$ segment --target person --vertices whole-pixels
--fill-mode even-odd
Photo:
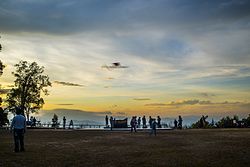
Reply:
[[[34,116],[32,125],[35,127],[36,127],[36,121],[37,121],[35,117]]]
[[[181,116],[179,114],[178,127],[180,129],[182,129],[182,121],[183,121]]]
[[[22,115],[20,114],[23,113],[21,108],[17,107],[16,110],[16,115],[13,119],[11,125],[11,132],[13,131],[14,136],[14,140],[15,146],[14,152],[19,152],[19,151],[23,152],[25,151],[24,146],[24,135],[26,131],[26,118]]]
[[[106,126],[107,128],[108,126],[108,118],[107,114],[105,118]]]
[[[136,121],[136,116],[133,116],[130,123],[131,127],[131,131],[132,133],[134,129],[135,132],[137,132],[136,129],[137,122]]]
[[[64,115],[63,120],[63,129],[65,129],[66,123],[66,119]]]
[[[113,121],[114,121],[112,116],[110,118],[110,122],[111,130],[112,132],[113,125]]]
[[[139,117],[138,120],[138,126],[136,127],[140,128],[141,124],[141,117]]]
[[[174,123],[174,128],[177,129],[177,126],[178,122],[175,118]]]
[[[157,124],[155,119],[152,119],[151,130],[150,135],[154,134],[156,137],[156,128]]]
[[[151,116],[149,116],[149,124],[151,129],[152,124],[152,120],[153,121]]]
[[[33,127],[33,115],[32,117],[31,115],[30,120],[27,121],[26,125],[28,125],[32,127]]]
[[[73,121],[74,120],[70,120],[69,126],[69,130],[72,125],[72,128],[74,128]]]
[[[161,128],[161,120],[160,116],[157,116],[157,122],[158,128]]]
[[[147,128],[146,123],[146,119],[145,114],[142,119],[143,127],[143,128]]]

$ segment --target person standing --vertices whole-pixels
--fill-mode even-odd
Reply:
[[[160,116],[157,116],[157,122],[158,128],[161,128],[161,120]]]
[[[146,128],[146,119],[145,114],[142,119],[143,127],[144,128]]]
[[[108,118],[107,114],[105,118],[106,126],[107,128],[108,126]]]
[[[175,118],[174,123],[174,128],[177,129],[177,126],[178,122]]]
[[[13,130],[14,134],[14,139],[15,147],[14,151],[17,152],[22,151],[20,152],[24,152],[25,151],[24,146],[24,135],[26,131],[26,119],[22,114],[21,116],[22,110],[20,108],[16,108],[16,115],[13,119],[11,125],[11,133]]]
[[[142,127],[141,126],[141,117],[139,117],[138,120],[138,128]]]
[[[151,130],[150,135],[154,134],[156,137],[156,128],[157,124],[155,119],[152,119]]]
[[[131,132],[134,132],[132,131],[137,132],[136,129],[136,124],[137,124],[136,120],[136,116],[133,116],[130,123],[131,127]]]
[[[63,129],[65,129],[66,125],[66,119],[64,115],[63,120]]]
[[[32,125],[35,127],[36,127],[36,121],[37,121],[35,117],[34,116]]]
[[[111,132],[113,127],[113,123],[114,121],[112,115],[110,118],[110,122],[111,130]]]
[[[149,123],[151,129],[153,119],[151,118],[153,117],[149,116]]]
[[[178,127],[180,129],[182,129],[182,122],[183,120],[181,116],[179,114]]]

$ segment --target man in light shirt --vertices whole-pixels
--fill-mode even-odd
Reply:
[[[13,151],[17,152],[21,151],[21,152],[25,151],[24,146],[24,134],[26,130],[26,119],[22,114],[21,116],[22,110],[20,108],[16,108],[16,115],[13,119],[11,125],[11,131],[14,130],[14,136],[15,150]]]

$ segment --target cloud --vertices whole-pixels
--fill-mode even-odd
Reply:
[[[197,105],[195,104],[202,105],[227,105],[225,104],[229,105],[242,104],[246,104],[246,102],[237,102],[239,101],[234,102],[230,102],[226,101],[222,102],[212,102],[208,100],[207,101],[203,100],[199,100],[196,99],[192,100],[185,100],[177,102],[174,101],[167,104],[171,106],[174,105],[172,106],[187,105]]]
[[[116,112],[115,115],[118,116],[125,116],[127,114],[124,112]]]
[[[163,103],[148,103],[150,104],[145,104],[145,106],[167,106],[167,104]]]
[[[54,81],[54,83],[65,86],[70,86],[83,87],[84,85],[77,84],[69,82],[58,81]]]
[[[73,104],[66,103],[64,104],[56,104],[58,105],[62,105],[66,106],[71,105],[75,105]]]
[[[214,102],[207,100],[208,101],[204,100],[193,99],[193,100],[174,101],[167,103],[153,103],[145,104],[145,106],[176,106],[193,105],[245,105],[250,103],[244,102],[237,102],[239,101],[233,102],[224,101],[222,102]]]
[[[199,96],[210,98],[211,97],[215,97],[216,95],[212,93],[203,92],[198,94],[201,95]]]
[[[200,104],[200,100],[195,99],[193,100],[186,100],[178,102],[173,101],[167,105],[191,105]],[[205,103],[209,103],[209,101],[204,102],[206,101],[203,102]]]
[[[143,101],[152,100],[149,98],[135,98],[133,100],[139,101]]]
[[[236,20],[249,17],[249,8],[250,4],[248,0],[234,0],[229,3],[225,3],[225,1],[210,1],[206,3],[199,1],[188,2],[179,0],[173,1],[166,1],[162,0],[158,1],[146,1],[141,0],[137,1],[121,1],[111,0],[106,2],[100,1],[73,1],[70,4],[68,0],[56,1],[45,0],[43,1],[25,1],[14,0],[10,1],[0,1],[0,18],[2,23],[0,28],[5,31],[32,31],[64,34],[82,31],[121,31],[128,32],[129,29],[134,29],[136,26],[138,29],[153,28],[164,29],[177,28],[172,25],[178,25],[185,29],[193,29],[199,32],[199,27],[215,24],[221,24],[221,20],[227,23],[234,23]],[[26,21],[28,20],[32,20],[32,22]]]
[[[115,108],[119,106],[117,105],[112,105],[111,108]]]

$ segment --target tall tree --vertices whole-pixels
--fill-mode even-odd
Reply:
[[[2,102],[2,97],[0,97],[0,126],[5,125],[7,122],[8,124],[7,113],[6,114],[1,106]],[[3,70],[5,66],[3,64],[1,60],[0,61],[0,77],[3,73]],[[2,49],[2,46],[0,43],[0,53]],[[0,90],[1,88],[1,83],[0,85]]]
[[[16,69],[16,71],[12,73],[16,79],[15,78],[14,84],[15,82],[15,87],[11,89],[9,93],[8,92],[6,101],[10,109],[15,107],[19,107],[24,111],[23,115],[27,115],[26,116],[29,121],[29,114],[37,111],[42,107],[44,103],[44,99],[41,96],[43,92],[44,95],[48,95],[48,91],[45,87],[51,86],[48,75],[44,75],[44,67],[40,67],[36,62],[29,63],[26,61],[20,61],[19,63],[15,65]]]
[[[1,60],[0,61],[0,77],[3,73],[3,70],[5,66],[3,64]]]
[[[2,75],[4,67],[5,67],[0,59],[0,77]],[[0,53],[2,49],[2,45],[0,43]],[[1,39],[1,35],[0,37]]]

